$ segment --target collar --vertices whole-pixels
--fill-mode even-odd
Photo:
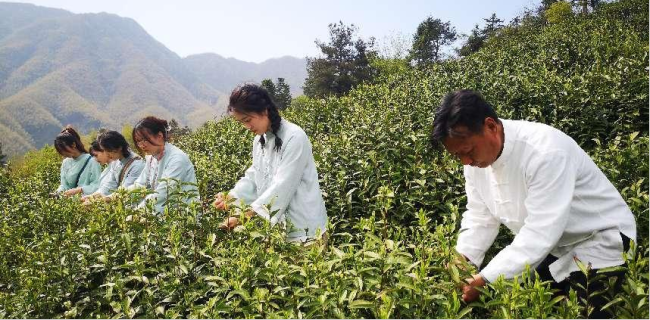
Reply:
[[[163,149],[160,153],[156,155],[152,155],[152,157],[158,161],[162,161],[161,160],[164,156],[166,151],[169,149],[169,143],[167,142],[165,142]]]
[[[277,135],[279,135],[280,135],[281,131],[286,127],[287,121],[283,118],[282,118],[280,123],[280,127],[278,130]],[[276,134],[273,133],[271,129],[270,129],[264,134],[266,140],[267,139],[275,138]]]
[[[507,163],[512,153],[515,137],[514,138],[515,131],[510,120],[501,119],[504,135],[504,142],[503,149],[500,156],[498,158],[490,167],[496,168],[500,167]]]
[[[78,157],[74,158],[72,158],[75,162],[79,161],[83,159],[85,159],[84,155],[90,155],[87,153],[81,153]]]
[[[123,158],[119,160],[122,165],[126,164],[128,161],[134,157],[134,154],[133,153],[129,153],[131,154],[127,157],[123,157]]]

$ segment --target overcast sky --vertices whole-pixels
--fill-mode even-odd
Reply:
[[[380,47],[385,47],[394,39],[410,38],[420,22],[430,16],[451,22],[459,33],[469,33],[476,23],[481,23],[494,12],[507,23],[527,8],[534,8],[540,0],[461,0],[453,1],[431,0],[398,1],[374,0],[339,0],[317,1],[282,0],[265,1],[261,0],[236,1],[224,0],[51,0],[15,0],[9,2],[25,2],[47,7],[60,8],[76,13],[88,13],[107,12],[134,19],[152,36],[182,57],[194,54],[210,52],[246,61],[259,62],[271,58],[289,55],[298,57],[317,56],[318,50],[314,43],[316,39],[329,41],[328,23],[342,21],[346,24],[355,24],[359,29],[359,35],[366,38],[374,35]]]

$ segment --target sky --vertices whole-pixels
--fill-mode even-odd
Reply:
[[[325,42],[329,41],[328,24],[340,21],[347,25],[354,24],[358,29],[358,36],[364,38],[375,37],[378,49],[389,54],[405,50],[405,42],[410,40],[418,25],[429,16],[451,22],[458,32],[468,34],[475,25],[494,13],[507,23],[528,8],[534,8],[541,0],[459,0],[453,1],[431,0],[333,0],[323,1],[277,0],[268,1],[260,0],[69,0],[11,0],[10,2],[32,3],[41,6],[64,9],[76,13],[90,13],[107,12],[134,19],[154,38],[182,57],[190,55],[209,52],[246,61],[257,62],[288,55],[297,57],[318,56],[319,52],[315,44],[316,39]]]

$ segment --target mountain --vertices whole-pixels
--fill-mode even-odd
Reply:
[[[74,14],[64,10],[41,7],[29,4],[0,3],[0,141],[4,154],[17,155],[53,142],[54,138],[66,124],[71,124],[84,134],[102,127],[119,129],[125,124],[133,124],[144,115],[154,115],[168,119],[175,118],[180,124],[195,127],[210,119],[224,114],[227,95],[235,85],[244,81],[260,81],[261,77],[285,77],[294,90],[300,88],[305,77],[297,69],[304,68],[304,60],[290,57],[274,59],[258,64],[227,59],[216,68],[200,70],[192,64],[205,55],[215,61],[212,54],[194,56],[183,59],[152,37],[134,20],[107,13],[91,14]]]
[[[297,96],[302,94],[302,87],[307,76],[306,59],[287,56],[267,60],[259,64],[241,61],[233,58],[225,58],[217,54],[211,53],[205,53],[203,54],[191,55],[183,59],[186,66],[203,81],[214,88],[223,92],[230,92],[236,85],[247,81],[260,83],[264,79],[268,78],[276,82],[278,77],[283,77],[290,87],[293,96]]]

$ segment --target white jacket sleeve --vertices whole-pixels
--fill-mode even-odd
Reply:
[[[576,174],[575,165],[567,154],[562,151],[554,151],[535,156],[534,160],[526,165],[526,180],[528,187],[528,193],[524,203],[527,211],[527,216],[521,229],[511,244],[498,253],[480,273],[490,282],[494,281],[501,275],[509,279],[524,272],[526,265],[535,266],[544,259],[557,244],[564,231],[569,215],[571,201],[574,193]]]
[[[293,136],[283,143],[282,150],[283,154],[276,172],[272,178],[269,186],[260,197],[257,198],[251,205],[254,211],[260,216],[270,221],[272,225],[282,221],[287,208],[295,193],[300,183],[306,167],[311,155],[311,148],[307,137],[304,133]],[[265,206],[272,203],[270,212]],[[272,212],[276,212],[274,216],[271,216]]]
[[[468,175],[468,169],[465,167],[465,174],[466,182],[465,186],[467,198],[467,211],[463,213],[460,230],[456,247],[456,251],[462,254],[470,260],[475,266],[480,267],[486,252],[492,244],[498,234],[500,224],[499,220],[492,215],[484,201],[476,189],[472,182],[472,177]]]

